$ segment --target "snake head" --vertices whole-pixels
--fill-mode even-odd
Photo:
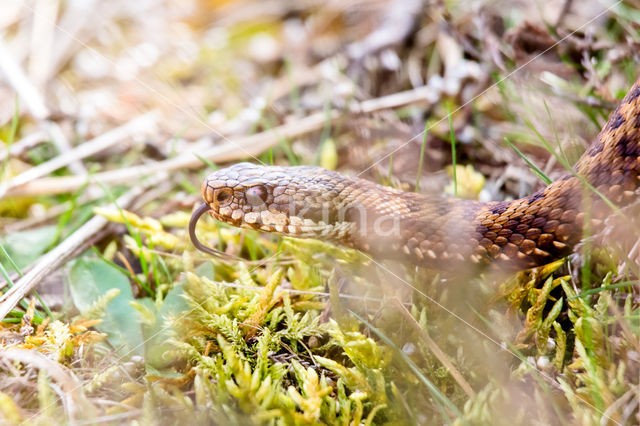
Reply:
[[[227,168],[216,171],[207,176],[202,185],[202,195],[209,207],[210,214],[216,219],[234,226],[283,234],[296,237],[313,238],[345,242],[353,224],[340,219],[340,202],[342,190],[346,187],[341,180],[336,179],[337,174],[317,167],[302,166],[292,167],[261,166],[248,163],[239,163]]]

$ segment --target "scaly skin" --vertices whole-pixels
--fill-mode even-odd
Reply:
[[[640,80],[632,88],[612,115],[603,129],[575,166],[575,174],[570,174],[529,196],[509,202],[481,202],[448,198],[441,198],[401,191],[356,178],[351,178],[316,167],[286,167],[264,166],[241,163],[212,173],[203,182],[202,193],[213,217],[231,225],[304,238],[315,238],[359,249],[381,258],[401,259],[432,269],[449,270],[493,263],[511,269],[522,269],[537,266],[568,255],[583,236],[587,219],[591,228],[598,226],[610,211],[600,196],[585,184],[590,184],[617,206],[624,207],[638,196],[640,165]]]

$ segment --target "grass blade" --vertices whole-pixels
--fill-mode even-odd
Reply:
[[[356,313],[350,310],[350,313],[377,335],[387,345],[399,354],[400,357],[407,365],[416,376],[425,386],[430,391],[431,395],[445,407],[457,416],[461,416],[461,413],[455,405],[444,395],[440,391],[420,370],[418,366],[403,352],[396,346],[394,342],[378,329]]]

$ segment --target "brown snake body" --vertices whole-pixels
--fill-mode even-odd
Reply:
[[[442,198],[402,191],[315,167],[276,167],[240,163],[210,174],[202,183],[202,193],[206,202],[194,215],[191,226],[192,241],[202,249],[193,232],[198,218],[205,210],[218,220],[236,226],[306,238],[315,238],[359,249],[381,258],[395,258],[433,269],[453,270],[474,264],[481,265],[492,263],[515,269],[534,267],[568,255],[583,236],[586,225],[597,226],[610,211],[610,203],[622,207],[636,199],[639,192],[640,160],[640,79],[624,98],[602,130],[574,167],[575,173],[571,173],[529,196],[508,202],[481,202],[449,198]]]

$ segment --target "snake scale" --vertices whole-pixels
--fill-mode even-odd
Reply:
[[[640,79],[631,89],[612,114],[602,130],[576,164],[572,172],[529,196],[511,201],[485,202],[432,196],[398,190],[316,167],[305,166],[289,167],[263,166],[241,163],[211,173],[202,183],[202,193],[205,203],[193,214],[190,233],[195,246],[207,250],[195,238],[195,224],[203,213],[208,212],[216,219],[235,226],[305,238],[314,238],[358,249],[379,258],[398,259],[431,269],[454,270],[471,266],[492,264],[511,269],[524,269],[541,265],[568,255],[582,238],[587,226],[593,231],[611,211],[611,204],[622,207],[637,199],[640,185]],[[208,249],[209,253],[216,254],[216,250]]]

